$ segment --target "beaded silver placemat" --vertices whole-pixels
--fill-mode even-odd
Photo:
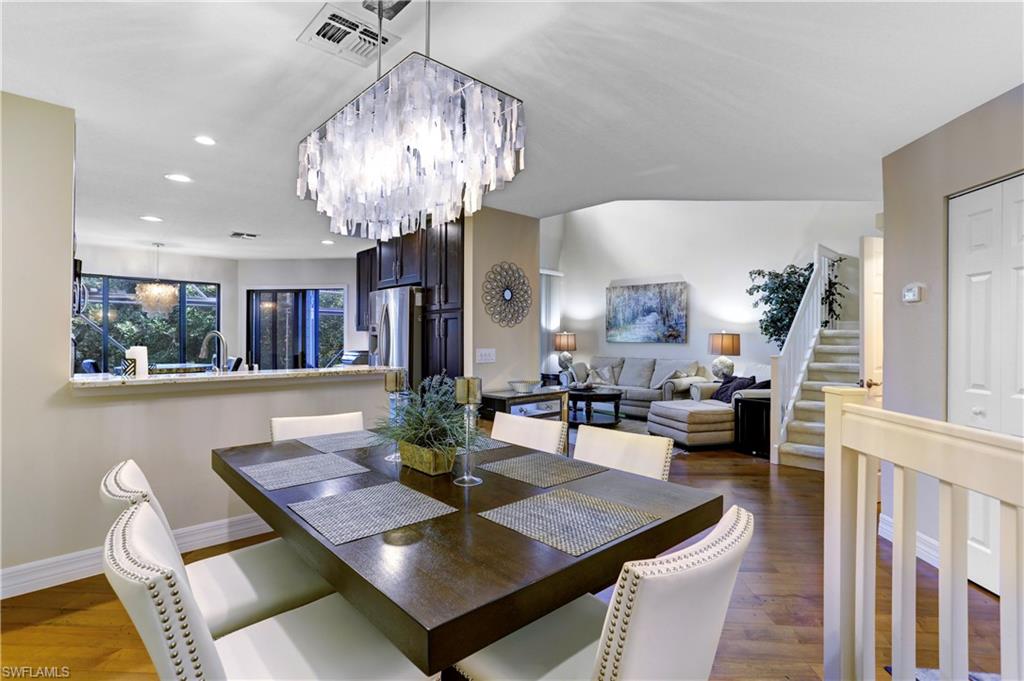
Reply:
[[[481,436],[474,445],[473,448],[474,452],[490,450],[511,446],[511,444],[485,436]],[[458,454],[464,453],[465,448],[461,446],[458,450]]]
[[[266,489],[273,490],[366,472],[368,469],[351,461],[333,454],[317,454],[267,463],[243,466],[239,469]]]
[[[546,488],[605,471],[605,467],[587,462],[574,460],[563,456],[540,452],[533,453],[480,465],[479,468],[539,487]]]
[[[335,545],[341,544],[447,514],[459,510],[396,482],[383,484],[311,500],[293,503],[288,506]]]
[[[370,431],[364,430],[353,431],[298,438],[299,442],[325,453],[329,453],[347,450],[370,447],[381,443],[380,436]]]
[[[659,519],[659,517],[629,506],[566,489],[558,489],[480,513],[482,517],[574,556],[579,556]]]

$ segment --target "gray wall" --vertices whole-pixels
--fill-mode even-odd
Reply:
[[[884,409],[940,420],[946,420],[947,314],[947,196],[1013,173],[1024,167],[1024,84],[988,102],[883,158],[883,177],[885,228],[884,281]],[[928,477],[919,482],[919,530],[932,538],[937,536],[937,483]],[[922,303],[902,304],[901,289],[912,281],[926,284]],[[891,517],[891,471],[883,469],[883,513]]]

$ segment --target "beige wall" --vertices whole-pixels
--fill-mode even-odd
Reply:
[[[946,420],[947,318],[947,196],[1016,172],[1024,167],[1024,84],[984,104],[883,158],[883,180],[885,227],[884,298],[884,408],[938,420]],[[931,478],[922,478],[919,487],[919,521],[922,534],[937,538],[937,483]],[[902,304],[901,291],[906,284],[919,281],[925,285],[923,301],[915,304]],[[891,516],[891,472],[883,469],[883,513]]]
[[[882,161],[885,226],[884,303],[885,330],[884,381],[884,406],[888,409],[936,419],[946,418],[947,196],[1024,169],[1024,84],[967,113],[885,157]],[[913,304],[901,303],[901,288],[914,281],[926,284],[923,302]]]
[[[4,93],[0,102],[2,148],[2,220],[0,346],[0,469],[2,484],[0,547],[3,568],[99,547],[111,520],[98,501],[99,477],[118,460],[134,457],[148,473],[175,529],[247,514],[249,510],[210,469],[211,448],[268,440],[270,416],[362,410],[370,422],[386,411],[386,398],[379,378],[328,380],[232,390],[172,390],[144,395],[128,392],[104,397],[73,394],[68,382],[70,362],[70,294],[72,247],[72,182],[75,123],[72,110]]]
[[[486,208],[466,219],[466,281],[469,287],[465,292],[465,364],[470,374],[481,378],[485,389],[507,389],[507,380],[540,377],[539,335],[540,331],[539,293],[540,289],[540,240],[538,219],[499,210]],[[481,294],[485,276],[492,266],[503,261],[511,262],[519,266],[529,278],[532,294],[532,300],[528,316],[515,327],[502,327],[492,321],[483,308]],[[474,352],[477,348],[495,348],[497,359],[495,363],[477,364]]]

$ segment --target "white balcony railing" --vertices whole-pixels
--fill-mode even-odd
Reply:
[[[864,406],[867,391],[856,388],[825,387],[824,664],[826,680],[875,679],[875,570],[876,566],[878,471],[881,460],[893,463],[892,623],[891,642],[892,680],[915,679],[916,590],[917,472],[939,480],[939,654],[941,679],[968,679],[967,542],[967,491],[979,492],[1000,502],[1000,674],[1003,679],[1024,679],[1024,439]]]

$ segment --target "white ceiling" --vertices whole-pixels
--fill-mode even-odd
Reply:
[[[540,217],[617,199],[880,199],[880,157],[1023,81],[1022,3],[733,4],[529,2],[433,2],[432,56],[524,99],[528,126],[526,171],[504,190],[487,196],[486,205]],[[137,246],[160,240],[182,252],[245,258],[349,256],[369,243],[340,237],[333,248],[319,245],[327,235],[327,220],[294,196],[297,141],[375,79],[374,69],[357,67],[294,41],[322,3],[3,3],[3,89],[76,108],[78,123],[77,229],[82,242]],[[385,58],[385,69],[412,50],[422,50],[424,1],[416,0],[386,27],[403,38]],[[237,242],[226,237],[233,230],[261,233],[259,241]],[[163,174],[182,172],[196,179],[190,186],[166,182]],[[191,141],[198,133],[213,136],[219,144],[206,148]],[[141,214],[161,215],[166,221],[156,225],[137,220]],[[358,3],[342,2],[350,12],[365,13]]]

